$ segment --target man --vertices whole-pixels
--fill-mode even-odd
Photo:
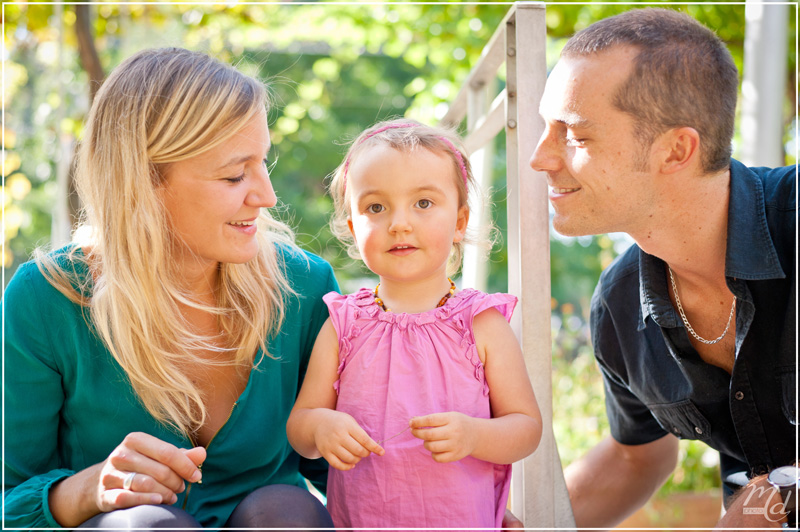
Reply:
[[[612,527],[645,503],[673,471],[678,456],[678,438],[700,439],[719,451],[723,479],[733,472],[746,471],[752,487],[768,487],[764,473],[796,461],[795,272],[796,169],[748,168],[730,158],[739,74],[724,44],[710,31],[686,15],[666,9],[638,9],[598,22],[575,35],[567,44],[547,83],[539,110],[547,126],[531,159],[531,167],[547,174],[554,228],[566,236],[625,231],[637,242],[604,272],[593,297],[591,322],[594,348],[604,379],[611,435],[564,472],[578,526]],[[763,491],[731,501],[720,526],[779,526],[780,512],[759,512],[773,492]]]

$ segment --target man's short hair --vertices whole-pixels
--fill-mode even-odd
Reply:
[[[658,135],[672,128],[689,126],[697,130],[701,140],[701,161],[704,172],[708,173],[720,171],[729,167],[738,87],[738,72],[729,51],[716,34],[687,15],[670,9],[647,8],[632,10],[597,22],[574,35],[563,48],[562,57],[590,55],[617,46],[632,46],[639,49],[632,72],[614,97],[614,106],[634,117],[637,136],[644,146],[650,146]]]

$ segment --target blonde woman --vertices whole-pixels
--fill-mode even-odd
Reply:
[[[325,464],[303,460],[289,448],[284,428],[300,384],[316,334],[328,315],[321,296],[338,286],[327,263],[294,247],[292,231],[266,213],[277,202],[264,161],[270,148],[264,87],[257,81],[205,55],[178,49],[144,50],[122,63],[102,86],[90,113],[80,153],[77,180],[90,239],[38,257],[20,268],[5,291],[5,485],[4,526],[19,528],[83,527],[104,528],[268,527],[312,528],[333,526],[325,509],[306,489],[302,475],[324,486]]]

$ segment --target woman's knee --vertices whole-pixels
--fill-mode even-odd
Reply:
[[[171,506],[161,505],[142,505],[99,514],[83,523],[79,528],[128,530],[157,528],[169,530],[176,529],[195,529],[202,528],[198,521],[185,511]]]
[[[234,510],[226,526],[233,528],[279,528],[292,529],[333,528],[333,523],[329,514],[323,504],[308,491],[299,487],[290,485],[273,485],[260,488],[249,494]]]

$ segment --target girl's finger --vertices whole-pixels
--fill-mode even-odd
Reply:
[[[352,446],[348,446],[348,449],[355,454],[363,458],[369,456],[370,453],[374,453],[380,455],[384,454],[383,448],[372,439],[366,432],[363,432],[354,437],[353,444]]]
[[[445,463],[453,461],[452,457],[454,453],[448,452],[444,452],[440,453],[432,453],[432,457],[436,462],[441,463]]]
[[[424,416],[419,416],[412,418],[409,423],[412,429],[418,429],[426,427],[435,427],[443,425],[447,423],[447,419],[445,414],[438,413],[436,414],[431,414]]]
[[[447,434],[446,429],[440,427],[438,428],[427,428],[411,429],[412,435],[416,437],[425,441],[439,441],[443,440],[447,438]]]
[[[450,446],[447,441],[438,441],[432,442],[427,440],[424,444],[424,448],[434,454],[447,452],[450,450]]]
[[[345,471],[351,470],[356,465],[352,464],[346,464],[340,460],[337,456],[331,454],[324,457],[330,466],[338,470]]]
[[[361,457],[353,453],[344,446],[340,446],[336,451],[335,454],[343,463],[348,464],[354,465],[360,461]]]

